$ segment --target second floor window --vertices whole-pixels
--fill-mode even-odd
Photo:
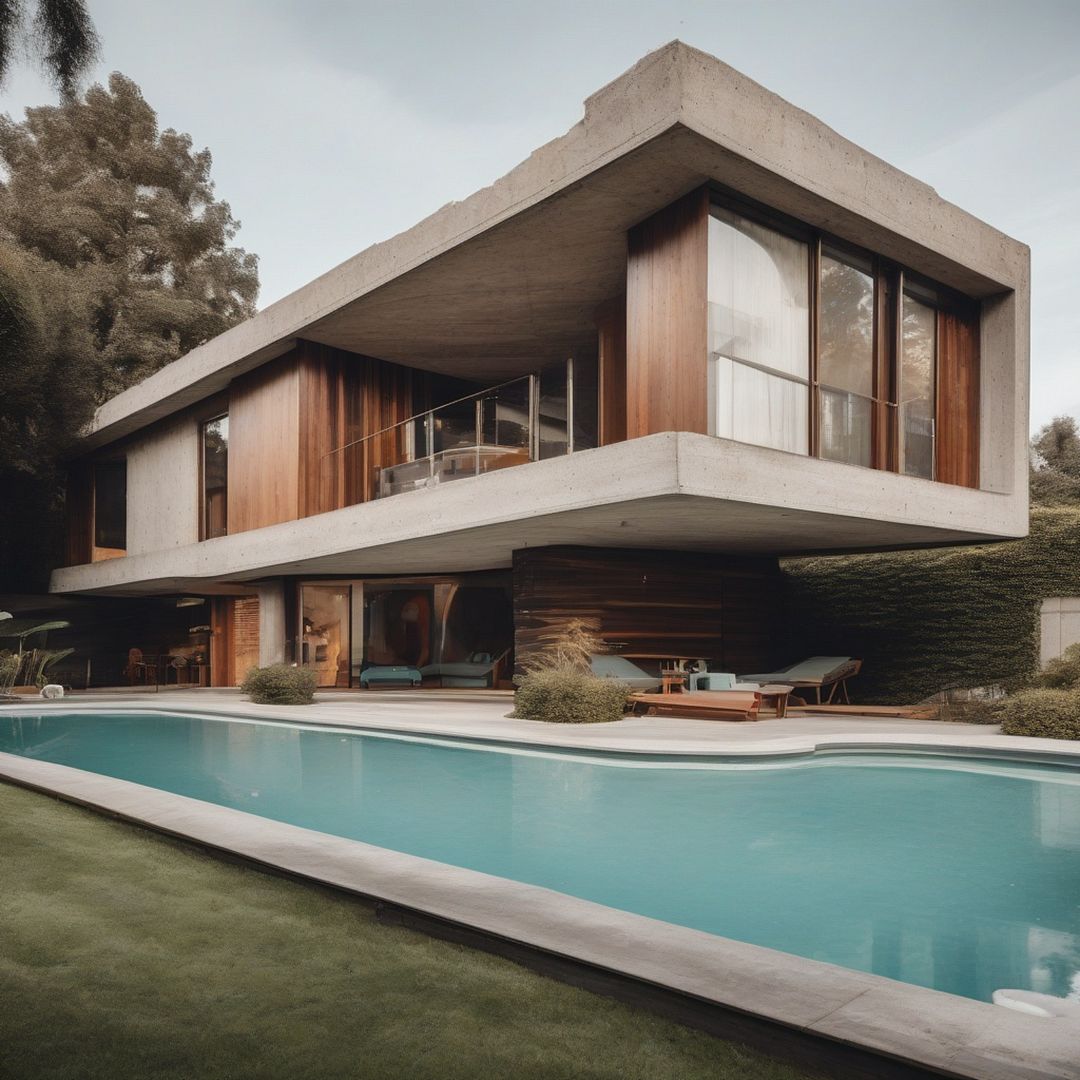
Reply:
[[[773,218],[765,211],[714,204],[710,212],[708,237],[709,431],[719,437],[917,477],[978,486],[977,456],[943,470],[939,462],[939,413],[944,409],[943,431],[952,423],[978,426],[977,406],[965,411],[938,394],[939,366],[977,385],[978,304],[881,258],[793,223],[765,224]]]
[[[228,491],[228,414],[204,422],[201,433],[202,475],[202,502],[201,539],[209,539],[226,535],[228,531],[227,499]]]

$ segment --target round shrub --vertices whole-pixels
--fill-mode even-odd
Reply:
[[[260,704],[300,705],[312,703],[318,675],[313,670],[284,664],[277,664],[266,667],[250,669],[241,687],[242,691],[249,695],[251,701]]]
[[[514,717],[551,723],[590,723],[611,722],[622,718],[627,702],[628,688],[616,680],[599,678],[591,673],[571,667],[532,671],[520,677],[515,695]]]
[[[1080,689],[1080,642],[1068,647],[1062,655],[1050,661],[1035,683],[1040,687],[1052,689]]]
[[[1033,689],[1021,692],[1008,698],[998,706],[1002,722],[1002,732],[1009,735],[1064,739],[1080,739],[1080,690]]]

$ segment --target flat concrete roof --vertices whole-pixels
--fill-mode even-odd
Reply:
[[[881,1055],[883,1062],[911,1063],[931,1072],[974,1080],[1073,1080],[1080,1076],[1080,1027],[1067,1019],[1045,1019],[620,911],[557,892],[294,826],[137,784],[57,764],[0,753],[0,777],[267,865],[479,932],[494,942],[516,943],[555,957],[568,957],[598,971],[610,973],[806,1035]],[[69,711],[86,707],[69,701],[22,707],[19,712]],[[282,719],[310,711],[247,706]],[[760,725],[689,721],[713,728],[755,729]],[[917,736],[905,740],[918,747],[924,741]],[[1014,740],[1048,745],[1053,740]]]
[[[86,450],[110,442],[227,387],[231,379],[290,349],[298,337],[445,373],[491,382],[562,358],[594,340],[593,309],[624,287],[626,229],[690,190],[712,180],[845,239],[858,243],[976,297],[1027,288],[1028,248],[939,197],[933,189],[865,151],[817,120],[710,55],[675,41],[647,55],[629,70],[586,100],[583,119],[487,188],[446,206],[410,229],[366,250],[100,406],[81,447]]]

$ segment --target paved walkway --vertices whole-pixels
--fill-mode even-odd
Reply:
[[[155,693],[138,688],[131,690],[75,692],[61,702],[45,702],[33,697],[16,707],[38,709],[106,708],[111,705],[203,711],[316,724],[426,733],[574,748],[643,753],[712,754],[754,754],[803,751],[830,746],[916,745],[1080,755],[1080,742],[1002,736],[997,726],[962,724],[874,717],[811,715],[743,722],[632,716],[618,722],[590,725],[553,725],[507,718],[513,704],[511,692],[455,690],[320,691],[313,706],[263,706],[251,704],[237,689],[170,689]]]

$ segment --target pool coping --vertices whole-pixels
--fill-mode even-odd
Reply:
[[[866,1075],[941,1075],[978,1080],[1077,1080],[1080,1076],[1080,1024],[1029,1016],[977,1001],[713,935],[612,908],[550,890],[326,834],[165,791],[63,765],[0,752],[0,778],[292,875],[341,889],[417,917],[423,930],[425,920],[482,934],[494,952],[500,942],[676,996],[687,1003],[687,1018],[695,1005],[713,1006],[750,1031],[754,1023],[829,1043],[835,1049],[875,1055],[882,1068]],[[675,1019],[684,1019],[677,1004],[664,1010]],[[857,1066],[832,1075],[862,1075]],[[42,713],[37,706],[20,712]]]

